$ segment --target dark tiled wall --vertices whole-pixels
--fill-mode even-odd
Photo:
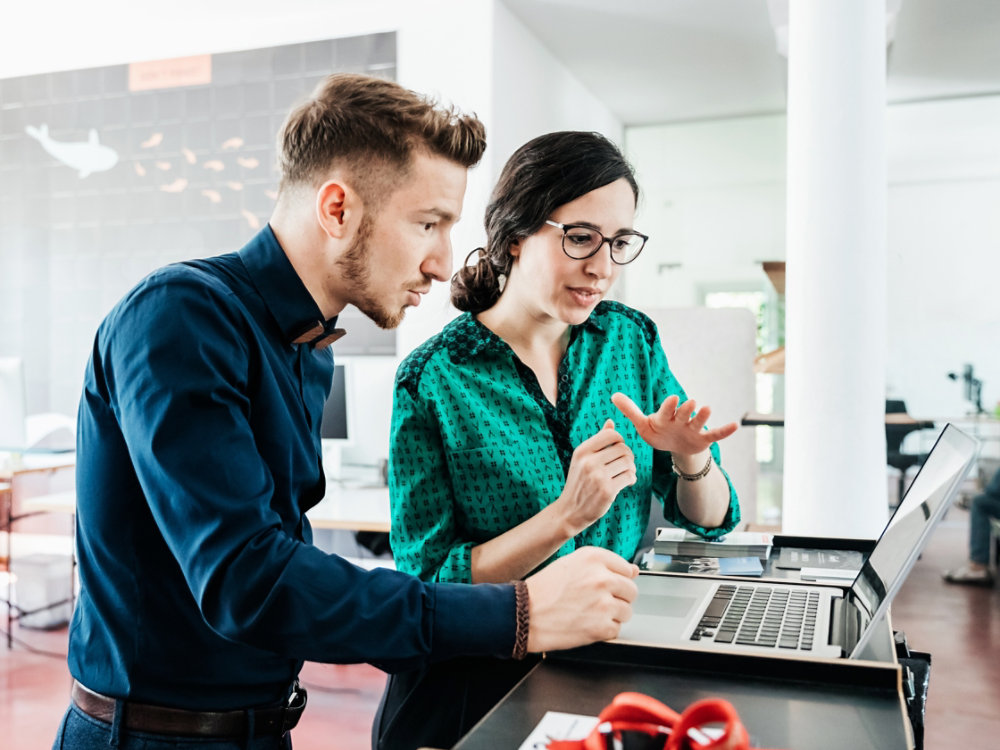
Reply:
[[[338,70],[396,77],[396,38],[394,32],[211,55],[212,82],[202,85],[129,92],[128,65],[60,72],[0,80],[0,354],[19,354],[25,358],[30,410],[75,411],[82,373],[96,327],[113,304],[145,274],[166,263],[238,250],[269,218],[277,184],[275,137],[285,116],[325,75]],[[49,153],[26,129],[45,125],[52,140],[62,144],[85,144],[94,130],[100,144],[116,151],[119,160],[112,168],[84,175]],[[395,354],[395,333],[379,329],[351,307],[342,320],[351,333],[336,345],[338,354]]]

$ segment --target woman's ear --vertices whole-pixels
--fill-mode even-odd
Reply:
[[[519,257],[521,241],[517,240],[511,243],[509,247],[508,252],[511,257],[515,258]]]

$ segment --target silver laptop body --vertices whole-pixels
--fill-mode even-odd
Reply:
[[[944,514],[977,456],[978,442],[951,424],[945,427],[851,586],[806,584],[642,572],[638,578],[639,596],[633,605],[633,618],[622,626],[617,642],[718,651],[736,651],[792,657],[859,658],[930,536],[931,531]]]

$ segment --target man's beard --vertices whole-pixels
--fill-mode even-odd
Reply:
[[[371,290],[372,270],[368,242],[373,232],[374,222],[372,215],[366,213],[362,218],[355,240],[337,262],[345,278],[354,282],[354,295],[353,304],[379,327],[385,329],[395,329],[403,320],[405,313],[405,307],[394,311],[387,309]]]

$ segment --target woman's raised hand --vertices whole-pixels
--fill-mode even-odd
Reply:
[[[718,442],[733,434],[739,428],[735,422],[709,430],[704,429],[711,412],[710,407],[704,406],[693,416],[696,405],[692,399],[679,404],[679,397],[675,395],[667,397],[656,412],[647,416],[628,396],[619,392],[612,395],[612,402],[635,427],[639,435],[654,449],[684,455],[694,455],[707,450],[713,442]]]

